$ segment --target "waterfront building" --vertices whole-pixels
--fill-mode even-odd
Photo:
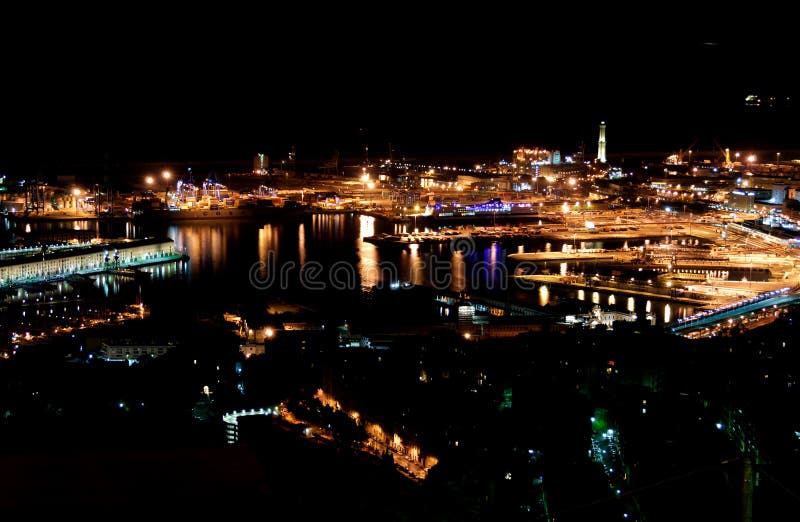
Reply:
[[[168,238],[164,239],[149,238],[141,240],[129,240],[109,241],[71,245],[60,245],[0,251],[0,287],[23,283],[43,281],[61,278],[75,274],[86,274],[180,260],[185,256],[174,251],[174,241]]]

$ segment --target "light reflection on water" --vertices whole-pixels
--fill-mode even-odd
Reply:
[[[496,289],[507,282],[504,262],[507,252],[502,244],[494,243],[463,254],[452,255],[449,245],[391,248],[378,247],[362,239],[380,233],[398,233],[408,228],[401,225],[389,224],[368,216],[339,214],[308,216],[299,222],[257,223],[179,223],[162,226],[162,232],[174,240],[176,249],[191,256],[186,266],[172,263],[144,268],[155,280],[177,278],[195,284],[204,282],[203,296],[224,301],[234,300],[247,291],[254,292],[247,276],[252,264],[260,261],[266,263],[271,254],[281,266],[293,261],[299,269],[313,260],[329,268],[336,260],[351,264],[354,270],[357,291],[363,291],[390,280],[406,281],[420,285],[431,284],[434,267],[444,262],[450,289],[457,292],[474,289]],[[692,306],[633,296],[554,286],[549,288],[531,290],[527,302],[536,306],[561,304],[570,299],[585,303],[599,304],[614,309],[645,314],[651,312],[657,315],[659,322],[689,315],[693,312]],[[117,295],[128,282],[109,275],[104,277],[97,283],[105,296]],[[101,226],[91,221],[46,224],[55,230],[70,229],[77,225],[93,233],[100,233]],[[115,237],[141,237],[144,233],[142,227],[128,223],[116,224]],[[552,273],[595,272],[592,265],[573,266],[568,263],[552,263]],[[525,246],[524,251],[550,250],[552,245],[541,240]],[[587,248],[604,248],[603,243],[585,243],[580,246]],[[519,245],[514,245],[510,251],[516,251]],[[197,307],[199,301],[188,303]]]
[[[369,237],[375,235],[375,218],[371,216],[360,215],[359,220],[358,261],[358,271],[360,278],[362,289],[366,290],[380,284],[379,261],[379,256],[377,247],[371,243],[363,241],[363,237]],[[299,237],[302,238],[302,223]],[[304,243],[304,238],[300,240]]]
[[[538,302],[539,306],[545,306],[549,304],[550,298],[550,294],[549,289],[546,285],[542,285],[539,289]]]
[[[678,317],[686,317],[694,314],[694,307],[688,304],[672,303],[665,301],[656,301],[636,296],[627,296],[624,309],[616,306],[617,295],[613,293],[606,294],[602,292],[594,291],[591,295],[591,304],[599,305],[604,296],[609,308],[632,313],[641,314],[645,317],[652,312],[656,312],[656,321],[666,323],[671,321]],[[570,292],[566,291],[559,294],[551,294],[554,289],[546,289],[546,285],[542,285],[539,290],[537,303],[542,306],[549,304],[556,304],[565,297],[571,297]],[[586,301],[586,291],[581,289],[574,292],[574,297],[579,301]],[[542,299],[543,291],[551,298],[543,302]]]
[[[466,271],[466,264],[464,256],[461,252],[457,251],[451,256],[452,268],[451,272],[452,280],[451,290],[457,292],[461,292],[468,289]]]

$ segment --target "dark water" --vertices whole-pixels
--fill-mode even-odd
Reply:
[[[97,278],[93,286],[103,298],[123,297],[123,301],[141,300],[152,309],[153,315],[163,314],[178,319],[198,314],[242,310],[265,310],[270,301],[281,300],[305,304],[333,316],[343,316],[362,304],[374,286],[402,282],[456,291],[469,291],[538,308],[559,303],[580,312],[588,311],[595,303],[606,309],[655,314],[660,323],[693,313],[692,307],[665,301],[608,293],[538,286],[532,289],[520,289],[508,275],[514,268],[506,264],[506,256],[517,251],[562,250],[564,243],[533,238],[523,241],[500,242],[482,241],[407,248],[375,246],[361,239],[381,232],[392,233],[403,232],[402,227],[366,216],[342,214],[305,216],[295,221],[269,223],[235,222],[162,224],[148,227],[122,222],[68,221],[64,222],[32,223],[28,233],[24,223],[6,224],[4,233],[12,238],[29,235],[56,238],[73,234],[79,237],[125,237],[166,236],[174,239],[176,249],[188,254],[189,262],[147,267],[153,281],[149,283],[108,275]],[[592,263],[551,263],[539,267],[552,273],[593,273],[599,266]],[[587,248],[615,248],[623,245],[616,242],[587,242],[579,246]]]

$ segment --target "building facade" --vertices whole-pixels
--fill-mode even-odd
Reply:
[[[34,253],[26,252],[15,255],[13,251],[0,252],[5,255],[0,257],[0,287],[17,283],[41,281],[80,273],[84,274],[101,272],[112,269],[161,263],[180,259],[182,256],[174,251],[174,242],[170,239],[146,239],[83,245],[77,245],[73,248],[53,250],[42,249]]]

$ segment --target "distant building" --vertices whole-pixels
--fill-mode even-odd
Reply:
[[[240,352],[247,358],[256,355],[261,355],[265,354],[265,343],[247,343],[240,346]]]
[[[362,335],[353,334],[350,332],[349,325],[345,323],[344,325],[339,327],[338,344],[339,348],[371,348],[371,344],[369,339]]]
[[[561,160],[559,151],[552,151],[542,148],[535,147],[533,148],[521,147],[513,151],[513,158],[516,171],[528,172],[538,166],[556,164],[560,164]],[[556,154],[558,159],[555,159]]]
[[[259,175],[268,173],[269,165],[269,160],[268,156],[262,153],[260,153],[255,155],[253,162],[253,173]]]
[[[739,211],[752,212],[754,207],[755,195],[753,192],[744,192],[739,190],[730,192],[729,197],[728,206]]]
[[[566,322],[571,323],[588,323],[592,328],[599,324],[603,324],[610,329],[613,329],[614,322],[619,321],[630,322],[634,322],[638,319],[635,313],[625,313],[612,310],[608,311],[604,311],[597,305],[592,308],[591,313],[578,315],[570,315],[566,316]],[[648,318],[652,324],[655,324],[655,316],[649,316]]]
[[[788,184],[774,184],[772,187],[772,196],[768,202],[774,204],[782,204],[786,198],[788,191],[790,187]]]
[[[175,346],[172,344],[163,345],[119,344],[109,344],[104,342],[101,346],[100,353],[101,358],[108,361],[135,361],[144,356],[156,357],[165,354]]]

